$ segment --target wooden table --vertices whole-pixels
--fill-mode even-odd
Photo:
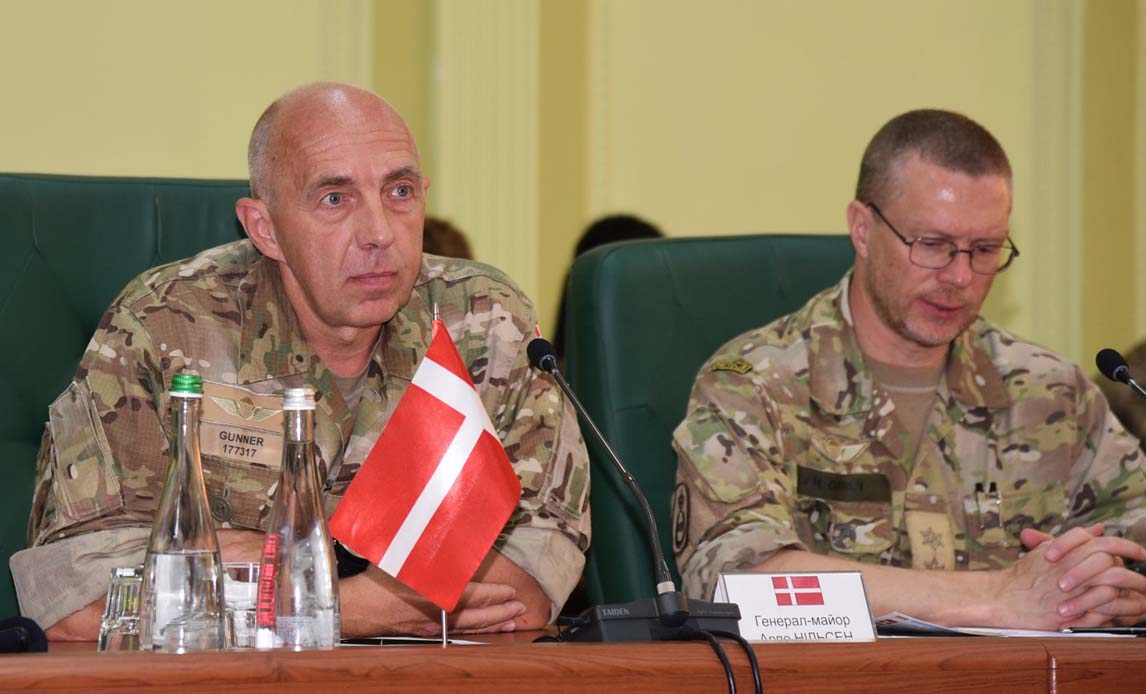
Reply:
[[[1146,692],[1146,638],[1132,639],[1066,639],[1048,640],[1044,642],[1049,658],[1049,691],[1057,693],[1126,692]]]
[[[50,653],[0,656],[0,690],[122,692],[177,691],[184,692],[354,692],[379,690],[425,694],[463,690],[553,692],[725,692],[723,669],[707,645],[696,643],[620,644],[528,644],[533,634],[520,634],[486,646],[449,646],[348,647],[326,652],[233,652],[170,656],[146,654],[96,654],[93,644],[54,644]],[[949,638],[888,639],[866,644],[771,644],[755,646],[767,693],[858,692],[988,692],[995,694],[1054,692],[1146,691],[1146,639],[1012,639],[967,637]],[[740,691],[752,692],[748,662],[739,649],[728,648]]]

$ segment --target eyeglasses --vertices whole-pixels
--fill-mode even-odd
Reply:
[[[961,249],[953,242],[945,239],[930,237],[916,237],[910,241],[896,229],[877,206],[872,202],[865,203],[896,236],[900,241],[909,247],[909,259],[915,265],[929,269],[943,269],[950,265],[959,253],[964,253],[969,256],[971,270],[977,274],[992,275],[1005,271],[1021,253],[1009,238],[1005,243],[978,243],[967,249]]]

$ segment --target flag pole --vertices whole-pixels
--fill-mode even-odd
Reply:
[[[447,636],[447,615],[445,610],[441,608],[441,616],[442,638],[441,644],[443,648],[446,648],[448,643]]]

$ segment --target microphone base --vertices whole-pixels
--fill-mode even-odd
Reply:
[[[46,652],[48,648],[48,642],[44,632],[35,621],[25,617],[19,616],[0,620],[0,653]]]
[[[593,606],[584,611],[574,621],[574,626],[561,633],[560,640],[568,642],[646,642],[674,640],[679,632],[686,629],[711,631],[720,630],[739,633],[738,623],[741,616],[738,605],[731,603],[715,603],[688,599],[688,618],[679,626],[666,626],[662,622],[658,612],[655,598],[647,598],[628,603]]]

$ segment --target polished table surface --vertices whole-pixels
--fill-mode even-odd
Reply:
[[[444,692],[461,690],[559,692],[725,692],[724,672],[708,645],[697,643],[616,644],[532,644],[533,633],[493,637],[491,645],[354,647],[308,652],[259,651],[208,653],[179,656],[143,654],[96,654],[93,644],[52,644],[49,654],[0,655],[0,690],[145,692],[150,691],[308,692],[345,691]],[[934,638],[888,639],[862,644],[760,644],[753,646],[761,664],[765,692],[992,692],[1047,692],[1146,691],[1146,640],[1095,638]],[[740,691],[753,691],[748,661],[738,648],[727,648]]]

